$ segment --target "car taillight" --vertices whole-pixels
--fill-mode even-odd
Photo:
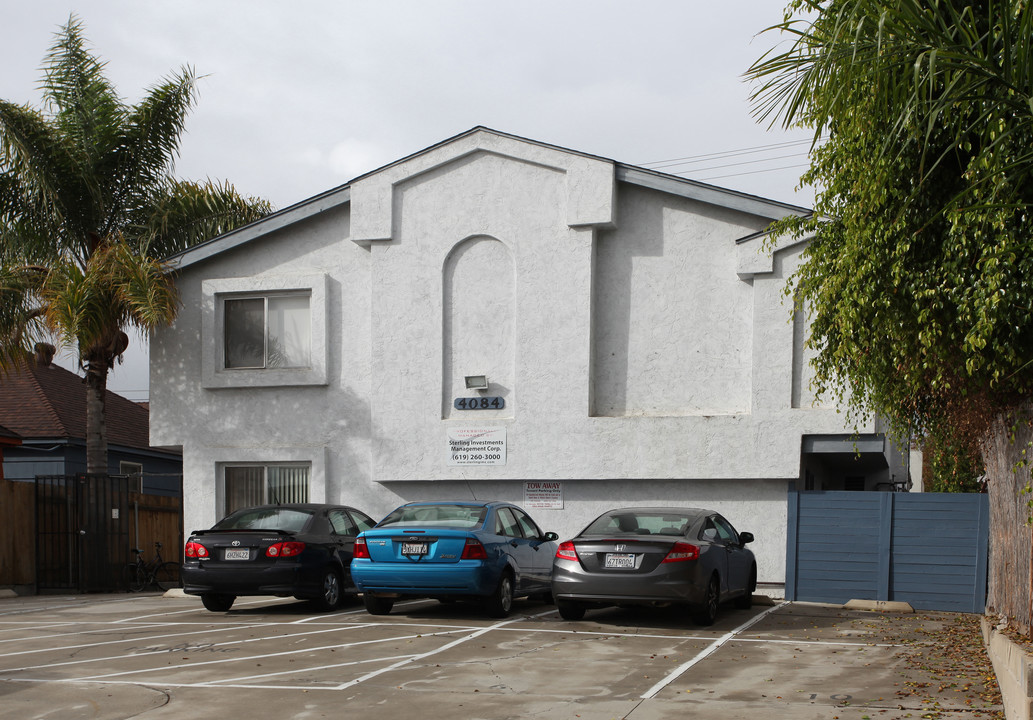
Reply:
[[[484,545],[479,541],[473,538],[467,538],[461,557],[461,559],[474,560],[482,560],[487,559],[487,554]]]
[[[285,541],[276,543],[268,547],[264,555],[270,557],[293,557],[301,554],[305,547],[305,543],[300,541]]]
[[[575,561],[579,560],[577,552],[573,542],[569,541],[564,541],[558,545],[555,557],[561,559]]]
[[[360,537],[355,540],[353,551],[353,559],[371,559],[367,544],[365,538]]]
[[[667,555],[662,562],[664,563],[694,560],[698,559],[700,554],[700,550],[698,546],[684,542],[676,542],[671,548]]]
[[[208,557],[209,554],[207,548],[201,544],[193,541],[191,541],[185,544],[184,553],[187,558],[203,558]]]

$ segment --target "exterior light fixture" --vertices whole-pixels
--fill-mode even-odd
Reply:
[[[483,375],[471,375],[469,376],[465,376],[465,385],[467,390],[488,390],[488,383],[487,376]]]

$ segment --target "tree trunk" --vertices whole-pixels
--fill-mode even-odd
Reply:
[[[88,360],[86,364],[86,436],[87,474],[108,474],[108,451],[105,416],[106,387],[108,371],[108,364],[102,360]]]
[[[990,546],[987,614],[1006,616],[1010,626],[1027,636],[1033,623],[1033,528],[1030,523],[1033,497],[1029,492],[1031,473],[1027,462],[1033,460],[1031,446],[1033,439],[1033,405],[1027,403],[1016,413],[1002,414],[996,418],[981,447],[987,472],[990,510]]]

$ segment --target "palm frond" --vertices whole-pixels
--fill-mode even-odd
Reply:
[[[39,112],[31,108],[0,100],[0,174],[4,178],[0,183],[0,222],[8,223],[16,221],[23,225],[35,228],[38,235],[53,235],[56,241],[68,236],[63,231],[69,218],[64,180],[68,172],[69,159],[61,137]]]
[[[153,256],[162,258],[257,220],[272,211],[269,203],[259,199],[240,195],[232,185],[209,180],[203,183],[169,180],[151,199],[147,206],[149,214],[139,216],[139,227],[134,229],[134,235],[139,238],[139,247]]]
[[[170,78],[150,90],[145,98],[128,113],[121,131],[122,136],[107,173],[119,184],[113,195],[110,216],[112,224],[118,219],[124,219],[127,213],[148,203],[155,190],[166,182],[173,169],[188,112],[196,101],[196,77],[191,69],[185,67],[178,77]],[[103,233],[115,232],[121,229],[110,223]]]
[[[40,267],[0,264],[0,371],[9,370],[15,362],[31,353],[36,343],[51,339],[54,335],[46,321],[43,304],[39,292],[47,274],[46,269]]]
[[[52,111],[63,134],[75,148],[85,165],[92,165],[109,150],[118,139],[117,131],[126,112],[125,106],[104,74],[104,64],[86,46],[80,21],[73,14],[65,26],[56,34],[55,42],[45,60],[43,88],[46,107]]]

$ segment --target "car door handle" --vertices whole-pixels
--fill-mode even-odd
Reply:
[[[517,547],[519,543],[515,540],[511,540],[509,544],[513,547]]]

